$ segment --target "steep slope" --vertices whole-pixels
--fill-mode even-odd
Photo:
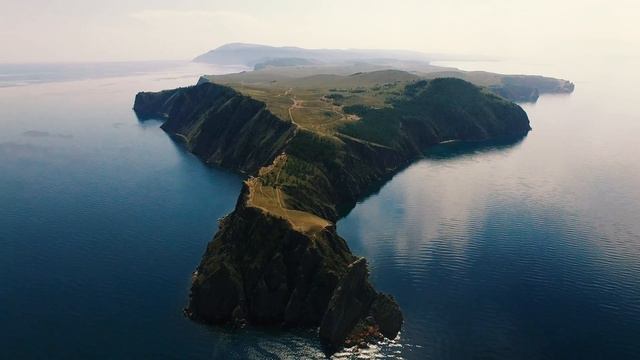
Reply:
[[[286,142],[293,134],[294,126],[289,122],[272,115],[263,103],[242,95],[228,87],[223,87],[206,82],[198,86],[157,93],[140,93],[136,96],[134,109],[141,117],[153,117],[166,119],[162,127],[165,131],[178,137],[186,143],[187,148],[205,162],[221,166],[245,173],[252,173],[265,164],[270,162],[281,150]]]
[[[521,108],[462,80],[454,79],[408,82],[399,96],[393,96],[386,107],[352,106],[344,111],[353,113],[355,118],[318,131],[298,125],[298,117],[285,120],[269,111],[275,106],[245,96],[240,85],[236,89],[203,81],[197,86],[156,93],[139,93],[133,108],[142,116],[161,116],[166,119],[163,129],[184,139],[189,149],[206,161],[253,174],[245,183],[234,211],[221,221],[218,232],[208,247],[194,276],[187,313],[193,319],[207,323],[242,323],[294,326],[320,326],[320,337],[330,352],[346,343],[350,344],[382,336],[394,338],[400,329],[402,317],[399,307],[392,297],[376,292],[368,281],[366,261],[353,257],[344,239],[337,235],[335,223],[355,202],[407,164],[420,156],[423,148],[444,140],[484,140],[502,137],[524,136],[530,130],[527,116]],[[296,89],[281,93],[261,97],[282,103],[284,94],[294,94]]]

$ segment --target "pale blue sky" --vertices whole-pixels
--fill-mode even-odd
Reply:
[[[456,0],[442,1],[412,0],[382,1],[372,0],[280,1],[122,0],[0,0],[0,63],[13,62],[91,61],[124,60],[187,59],[227,42],[247,42],[308,47],[410,49],[433,53],[472,54],[496,57],[573,57],[596,56],[605,51],[608,56],[624,57],[637,56],[640,51],[640,0],[566,0],[526,0]]]

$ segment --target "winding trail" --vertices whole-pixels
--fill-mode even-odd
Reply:
[[[295,122],[295,121],[292,114],[292,109],[296,108],[300,108],[304,107],[302,105],[303,101],[301,100],[297,100],[295,94],[292,94],[292,87],[285,92],[285,95],[291,95],[290,98],[293,102],[293,104],[288,108],[288,112],[291,122],[299,126],[301,126]]]

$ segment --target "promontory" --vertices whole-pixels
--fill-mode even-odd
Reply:
[[[369,281],[366,259],[353,256],[346,242],[336,231],[336,221],[345,215],[358,200],[368,195],[401,169],[422,156],[424,148],[446,141],[479,141],[524,137],[530,129],[528,117],[521,107],[497,94],[489,86],[479,86],[458,78],[422,77],[409,72],[391,69],[347,74],[314,74],[306,76],[284,76],[282,72],[254,71],[227,75],[202,77],[197,85],[153,93],[137,93],[134,108],[140,117],[165,119],[162,128],[181,142],[205,163],[230,169],[247,175],[235,209],[219,222],[219,229],[208,246],[194,275],[186,313],[191,319],[208,324],[249,324],[291,327],[318,327],[321,340],[329,353],[339,348],[383,337],[394,339],[401,329],[403,319],[400,307],[391,295],[378,292]]]

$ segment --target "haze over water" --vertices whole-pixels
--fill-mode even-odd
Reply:
[[[375,287],[396,297],[404,311],[405,325],[398,341],[379,347],[378,353],[412,359],[633,359],[640,351],[640,166],[638,159],[639,114],[635,104],[639,96],[632,60],[621,59],[616,65],[591,59],[571,62],[542,63],[457,63],[461,68],[558,76],[576,82],[576,91],[572,95],[542,96],[536,104],[523,104],[534,130],[517,144],[449,145],[428,150],[426,157],[404,170],[337,224],[354,253],[368,258]],[[217,227],[216,220],[234,208],[242,178],[228,172],[206,167],[170,140],[155,121],[140,122],[130,109],[136,92],[194,84],[200,74],[231,70],[172,64],[142,74],[135,64],[125,72],[103,64],[97,71],[105,76],[73,74],[74,68],[64,67],[69,76],[37,82],[15,74],[25,68],[0,71],[22,85],[0,87],[0,284],[0,358],[202,358],[321,357],[314,333],[283,333],[253,329],[239,331],[201,326],[185,319],[180,312],[186,302],[190,276]]]

